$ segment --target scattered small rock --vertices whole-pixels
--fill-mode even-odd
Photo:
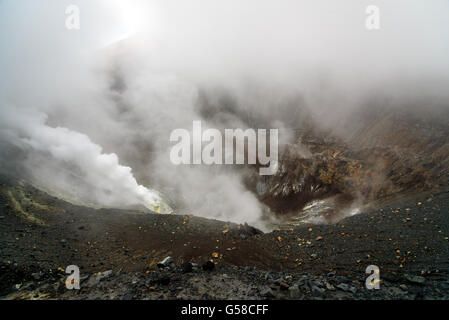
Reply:
[[[167,257],[161,261],[157,263],[157,265],[159,268],[163,268],[170,267],[170,266],[174,261],[172,257],[169,256]]]
[[[313,296],[318,297],[320,297],[324,295],[325,291],[322,289],[316,286],[312,286],[311,290],[313,295]]]
[[[416,283],[421,284],[425,283],[426,279],[425,278],[421,276],[417,276],[408,274],[404,274],[404,277],[409,281],[413,283]]]
[[[132,300],[133,298],[133,293],[127,293],[121,297],[120,300]]]
[[[205,271],[210,271],[214,270],[215,266],[214,262],[208,261],[202,265],[202,269]]]
[[[195,263],[191,262],[193,263],[191,263],[193,271],[198,270],[199,269],[199,265]]]
[[[112,270],[108,270],[108,271],[101,272],[93,274],[89,279],[87,283],[87,286],[90,287],[97,285],[99,282],[112,276]]]
[[[193,271],[193,267],[191,262],[186,262],[181,265],[181,269],[183,273],[189,273]]]
[[[35,272],[37,273],[32,273],[31,276],[36,280],[40,280],[42,278],[42,274],[39,272]]]
[[[281,290],[287,290],[289,289],[289,285],[285,282],[281,281],[279,285]]]
[[[349,287],[348,285],[344,283],[339,283],[341,284],[336,285],[336,288],[340,289],[346,292],[349,291]]]
[[[289,297],[293,299],[295,299],[299,298],[300,294],[299,287],[297,285],[293,285],[288,288]]]
[[[357,292],[357,288],[353,286],[351,286],[350,288],[349,286],[349,291],[353,294],[355,294]]]
[[[275,296],[271,288],[269,288],[262,290],[260,293],[260,295],[264,297],[271,298],[275,297]]]
[[[265,276],[265,280],[269,280],[273,279],[273,276],[268,272],[266,272]]]

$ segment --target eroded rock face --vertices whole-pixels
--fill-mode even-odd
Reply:
[[[420,118],[394,110],[373,118],[365,114],[354,115],[359,126],[347,130],[344,135],[337,135],[335,131],[294,130],[294,140],[292,144],[284,145],[280,148],[280,163],[278,172],[272,176],[260,176],[255,173],[248,177],[247,185],[276,216],[296,216],[310,206],[314,207],[319,203],[325,221],[334,222],[348,215],[356,213],[356,207],[413,193],[438,189],[447,184],[449,175],[449,155],[448,128],[441,119],[429,119],[425,121]],[[320,199],[326,202],[317,203]]]
[[[336,199],[341,204],[349,205],[358,195],[357,176],[362,164],[359,160],[349,158],[342,155],[346,148],[337,143],[322,141],[320,146],[318,141],[314,139],[310,154],[306,158],[296,152],[297,149],[309,146],[304,138],[300,136],[295,144],[282,146],[279,169],[274,176],[259,176],[255,174],[249,177],[247,184],[257,195],[261,201],[269,207],[271,211],[278,216],[285,215],[294,215],[298,213],[312,201],[331,198]]]

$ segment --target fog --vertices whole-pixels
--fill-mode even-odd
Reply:
[[[378,97],[394,97],[397,106],[419,99],[448,106],[449,64],[449,5],[447,1],[392,0],[363,1],[235,0],[87,1],[22,1],[2,0],[0,4],[0,156],[3,168],[17,168],[43,188],[70,200],[101,206],[127,207],[142,205],[151,208],[159,203],[159,193],[178,212],[258,225],[263,214],[264,207],[243,184],[244,171],[227,166],[217,167],[174,166],[169,160],[169,133],[176,128],[191,128],[193,120],[202,120],[205,125],[218,128],[280,128],[282,144],[291,140],[285,129],[300,127],[312,118],[319,125],[330,128],[338,121],[345,118],[374,94]],[[80,30],[67,30],[65,9],[70,3],[80,7]],[[375,4],[380,8],[380,30],[366,30],[366,6]]]

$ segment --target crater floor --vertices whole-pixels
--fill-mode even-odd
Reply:
[[[292,286],[302,278],[314,280],[321,278],[323,293],[313,294],[313,288],[309,285],[302,289],[300,298],[428,298],[445,298],[448,294],[447,282],[449,278],[449,189],[435,193],[421,193],[383,203],[379,207],[342,220],[334,225],[303,225],[265,233],[246,225],[240,225],[190,216],[149,214],[136,211],[105,209],[97,210],[71,204],[50,196],[25,182],[2,176],[0,191],[1,296],[31,298],[28,292],[45,284],[48,292],[41,298],[120,298],[128,293],[118,288],[127,288],[133,292],[131,298],[196,298],[227,297],[220,289],[225,285],[229,299],[242,280],[248,290],[236,296],[243,298],[270,298],[271,294],[263,291],[274,286],[274,298],[289,297],[288,290],[282,290],[277,279],[287,277],[286,283]],[[90,276],[94,273],[112,269],[114,276],[104,285],[71,293],[64,289],[54,291],[48,284],[58,283],[65,275],[60,271],[70,264],[80,266],[82,276]],[[367,265],[377,265],[381,272],[381,279],[391,287],[403,285],[419,288],[396,295],[364,290]],[[187,261],[201,265],[209,260],[216,262],[214,271],[206,272],[201,270],[184,275],[179,267]],[[349,282],[357,288],[358,295],[342,289],[330,290],[324,283],[330,281],[328,274],[342,278],[332,285]],[[172,256],[176,267],[165,271],[158,270],[157,263],[167,256]],[[207,282],[200,291],[190,291],[191,277],[197,277],[199,283]],[[407,280],[417,276],[424,277],[425,285]],[[159,277],[171,277],[171,285],[161,283]],[[139,283],[147,281],[147,285],[133,283],[135,277]],[[204,279],[215,279],[212,283]]]

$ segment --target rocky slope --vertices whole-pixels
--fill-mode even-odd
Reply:
[[[260,176],[255,172],[247,177],[247,185],[270,208],[270,213],[280,217],[303,221],[311,217],[303,208],[319,200],[326,200],[327,204],[321,208],[319,221],[332,223],[357,212],[366,207],[376,207],[384,201],[422,192],[438,191],[449,184],[449,141],[448,112],[437,112],[433,109],[426,113],[422,111],[414,113],[409,110],[375,108],[376,112],[371,112],[368,108],[357,111],[338,126],[328,129],[321,128],[317,125],[293,130],[293,143],[281,146],[279,171],[273,176]]]
[[[448,294],[449,264],[449,217],[448,213],[449,195],[448,190],[435,193],[421,194],[385,203],[380,207],[345,219],[333,225],[308,225],[292,227],[268,233],[262,233],[253,227],[187,216],[160,215],[109,209],[96,210],[70,204],[50,196],[21,181],[2,176],[0,198],[1,270],[1,295],[6,298],[109,299],[232,298],[257,299],[261,298],[352,299],[402,298],[407,299],[446,299]],[[64,268],[73,264],[80,267],[82,280],[81,291],[69,291],[63,286]],[[376,265],[380,268],[382,284],[380,290],[365,290],[364,285],[366,277],[365,270],[368,265]],[[174,257],[173,265],[162,269],[156,264],[168,256]],[[183,272],[186,262],[200,266],[191,271]],[[200,267],[209,261],[213,261],[214,270],[204,270]],[[102,272],[110,270],[104,278]]]

